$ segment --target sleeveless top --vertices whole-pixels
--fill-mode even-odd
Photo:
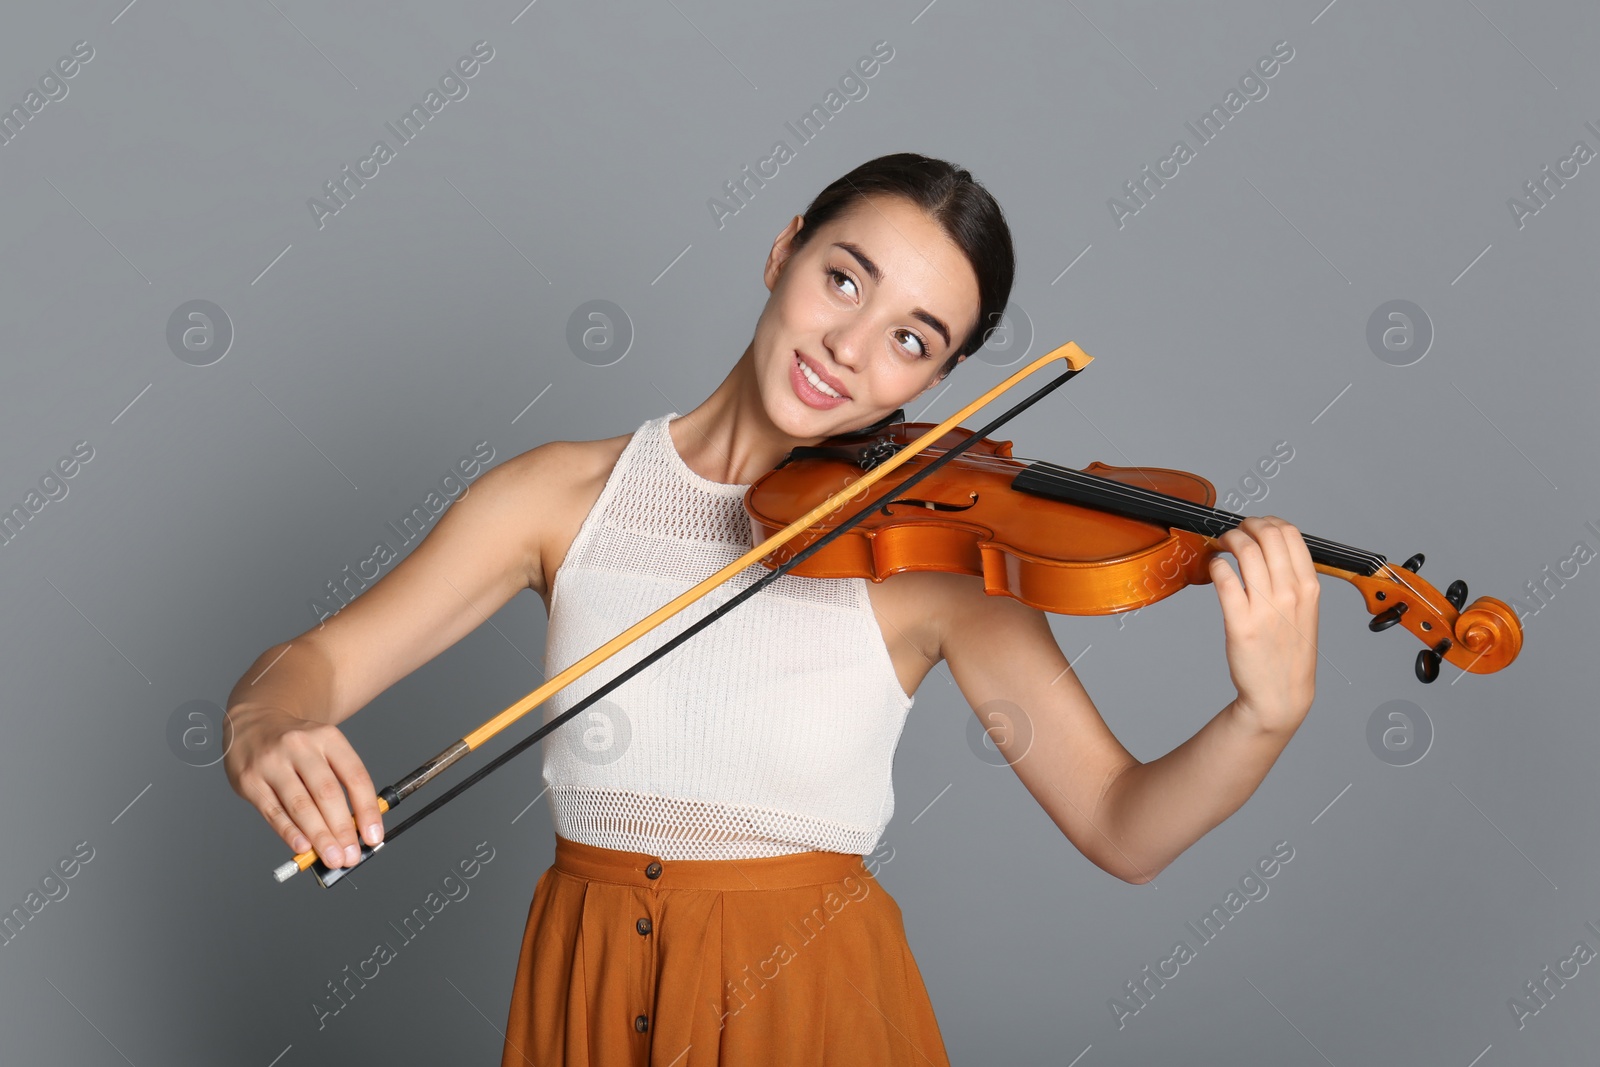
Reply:
[[[544,738],[543,775],[557,834],[585,844],[648,853],[664,859],[739,859],[815,850],[867,854],[875,848],[894,810],[891,763],[913,698],[900,686],[863,578],[822,579],[782,575]],[[712,482],[693,472],[678,453],[668,430],[674,412],[648,420],[632,435],[553,579],[546,648],[549,678],[752,548],[752,529],[742,501],[748,485]],[[544,722],[550,721],[770,571],[758,561],[565,687],[544,704]]]

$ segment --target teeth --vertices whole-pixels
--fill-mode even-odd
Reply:
[[[797,362],[807,380],[817,389],[830,397],[841,398],[842,395],[817,376],[805,362],[797,356]]]

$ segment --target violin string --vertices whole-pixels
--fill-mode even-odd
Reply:
[[[1432,602],[1426,594],[1412,585],[1403,575],[1409,573],[1405,568],[1386,564],[1385,569],[1387,576],[1408,590],[1430,610],[1442,618],[1448,618],[1448,613]]]
[[[978,456],[969,458],[971,465],[998,471],[1016,471],[1018,462],[1026,465],[1044,480],[1062,485],[1087,485],[1109,496],[1161,505],[1199,520],[1222,521],[1235,526],[1246,517],[1152,490],[1145,490],[1109,479],[1018,457],[1000,457]],[[1332,555],[1361,561],[1375,574],[1383,569],[1384,559],[1381,555],[1313,535],[1301,534],[1307,543]],[[1401,583],[1411,588],[1402,578]]]
[[[1221,509],[1207,506],[1153,490],[1146,490],[1110,479],[1073,470],[1050,462],[1012,456],[969,455],[967,461],[971,466],[1006,473],[1015,473],[1020,465],[1031,470],[1044,481],[1066,487],[1080,485],[1089,486],[1109,497],[1160,505],[1176,513],[1211,522],[1225,522],[1235,527],[1246,517]],[[1450,616],[1405,577],[1405,569],[1388,563],[1381,554],[1311,535],[1301,533],[1304,542],[1332,557],[1358,561],[1367,568],[1369,576],[1386,578],[1406,589],[1432,612],[1444,619]],[[942,453],[946,450],[931,446],[923,450],[924,454]]]
[[[1088,479],[1107,483],[1105,490],[1108,495],[1174,505],[1175,510],[1184,511],[1206,518],[1214,518],[1217,514],[1240,519],[1244,518],[1218,509],[1212,509],[1153,491],[1142,490],[1076,471],[1060,470],[1071,477],[1062,477],[1049,467],[1039,471],[1041,476],[1061,484],[1086,483]],[[1449,614],[1405,577],[1405,568],[1391,565],[1380,555],[1311,535],[1302,535],[1303,539],[1312,545],[1334,553],[1366,561],[1372,569],[1372,576],[1387,577],[1407,590],[1431,611],[1443,618],[1448,618]]]
[[[1059,472],[1043,469],[1038,472],[1045,479],[1064,485],[1089,485],[1107,495],[1135,501],[1158,503],[1176,512],[1192,516],[1198,520],[1219,521],[1235,526],[1246,517],[1157,492],[1143,490],[1107,479],[1078,472]],[[1310,545],[1323,549],[1331,554],[1363,560],[1375,570],[1381,561],[1376,554],[1311,535],[1302,534],[1303,539]]]
[[[1240,521],[1245,517],[1222,509],[1212,508],[1153,490],[1148,490],[1051,464],[1019,457],[972,457],[972,463],[994,470],[1015,470],[1007,458],[1025,463],[1043,479],[1063,485],[1092,485],[1107,495],[1171,507],[1174,511],[1209,520]],[[1450,615],[1405,577],[1406,569],[1389,564],[1382,555],[1311,535],[1301,534],[1306,543],[1332,554],[1362,561],[1370,568],[1372,577],[1384,577],[1406,589],[1431,611],[1443,618]]]
[[[1174,512],[1180,512],[1197,520],[1226,523],[1231,527],[1237,525],[1245,517],[1166,494],[1144,490],[1109,479],[1077,472],[1057,472],[1034,462],[1030,467],[1038,477],[1047,482],[1063,485],[1082,485],[1090,487],[1106,496],[1156,504]],[[1301,535],[1310,545],[1323,549],[1330,554],[1360,561],[1373,570],[1377,570],[1382,558],[1375,554],[1310,535]],[[996,470],[1015,470],[1014,465],[998,462],[982,464]]]

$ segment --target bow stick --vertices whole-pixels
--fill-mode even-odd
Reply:
[[[825,500],[803,516],[574,663],[409,774],[377,792],[380,812],[387,812],[434,777],[576,679],[754,563],[763,560],[823,518],[912,458],[998,395],[1054,359],[1065,360],[1070,368],[872,503],[764,575],[673,638],[387,832],[375,847],[360,841],[360,855],[354,865],[327,868],[311,848],[274,869],[275,880],[282,882],[310,866],[323,887],[331,886],[417,822],[593,703],[864,519],[892,497],[908,489],[1079,372],[1094,358],[1070,341],[1024,367]]]

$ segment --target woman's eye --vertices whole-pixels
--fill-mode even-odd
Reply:
[[[928,354],[926,346],[918,335],[909,330],[900,330],[899,333],[903,334],[916,344],[916,354],[920,357],[926,357]]]
[[[855,285],[854,280],[839,270],[830,268],[826,271],[830,279],[842,279],[853,287]],[[854,293],[849,294],[854,296]]]

